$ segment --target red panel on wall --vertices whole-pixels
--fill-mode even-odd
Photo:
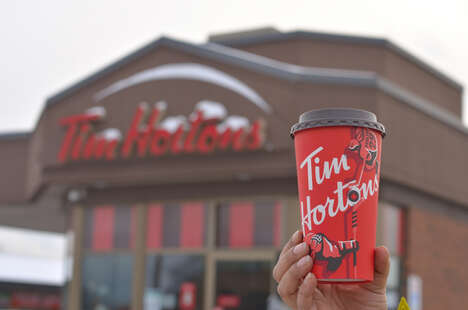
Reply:
[[[273,242],[275,246],[280,246],[281,244],[282,221],[281,219],[282,217],[282,205],[279,201],[275,203],[274,212],[273,235]]]
[[[163,214],[163,206],[159,204],[153,204],[148,207],[147,228],[147,248],[152,249],[156,249],[160,248],[162,244]]]
[[[114,245],[114,228],[115,208],[112,206],[102,206],[94,208],[93,225],[93,242],[92,246],[93,250],[98,251],[108,251],[113,249]]]
[[[230,222],[229,225],[229,243],[230,247],[250,247],[253,245],[254,227],[254,208],[253,204],[249,203],[232,203],[229,209],[230,216],[229,217]]]
[[[181,216],[180,247],[203,247],[204,225],[204,205],[201,203],[187,203],[181,205]]]

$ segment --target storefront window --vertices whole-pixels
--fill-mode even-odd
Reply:
[[[146,285],[144,299],[144,309],[149,310],[158,309],[162,310],[183,309],[197,310],[203,308],[204,278],[204,260],[203,256],[195,255],[148,255],[146,267]]]
[[[82,309],[91,310],[97,309],[102,310],[123,310],[130,309],[131,305],[132,279],[132,275],[133,259],[131,255],[127,254],[86,254],[83,262],[82,285]]]
[[[117,249],[129,249],[133,248],[135,232],[136,208],[125,206],[98,206],[85,209],[85,223],[84,248],[92,250],[96,252],[108,252]]]
[[[206,216],[207,208],[203,203],[191,202],[192,203],[172,204],[151,204],[148,208],[147,219],[148,223],[147,236],[147,249],[158,249],[164,247],[199,248],[204,246],[206,238]]]
[[[219,206],[217,212],[217,246],[221,247],[238,248],[249,248],[255,246],[279,246],[281,233],[281,211],[282,207],[281,203],[272,201],[260,201],[256,202],[242,202],[224,203]]]
[[[84,257],[82,269],[82,309],[97,309],[102,310],[129,309],[131,304],[134,266],[133,267],[135,239],[137,235],[144,237],[146,244],[146,269],[144,277],[146,283],[143,293],[143,309],[153,309],[168,310],[177,309],[188,310],[203,309],[204,305],[208,304],[226,309],[267,309],[271,285],[271,260],[281,241],[282,223],[281,218],[282,204],[274,201],[261,200],[253,202],[234,202],[210,206],[204,202],[162,203],[154,203],[146,205],[144,212],[146,224],[145,236],[139,234],[136,223],[137,215],[136,208],[125,206],[102,205],[85,209],[84,234]],[[244,258],[238,250],[235,259],[230,258],[231,249],[248,249],[255,252],[263,248],[266,257],[259,256],[258,260],[250,261],[247,251]],[[205,259],[208,255],[215,257],[214,264],[208,267],[214,276],[209,283],[205,283]],[[207,296],[213,296],[214,300],[204,300],[206,289],[214,290]],[[208,221],[209,212],[214,212],[215,218],[212,223]],[[212,232],[213,236],[207,236],[208,232]]]
[[[222,309],[227,309],[258,310],[267,309],[267,302],[270,295],[271,271],[271,263],[267,261],[218,261],[216,265],[216,306]]]
[[[380,215],[382,242],[389,250],[391,256],[390,259],[391,260],[390,271],[387,283],[387,297],[389,308],[389,310],[396,309],[398,305],[401,294],[401,264],[404,253],[404,241],[403,231],[404,233],[403,213],[402,209],[387,203],[381,203]]]

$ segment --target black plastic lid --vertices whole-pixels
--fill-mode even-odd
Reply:
[[[338,126],[348,126],[367,127],[379,131],[383,137],[386,135],[385,127],[377,121],[377,118],[375,114],[364,110],[347,108],[329,108],[325,109],[311,110],[300,115],[299,122],[292,126],[290,133],[294,139],[295,132],[307,129],[319,127]]]

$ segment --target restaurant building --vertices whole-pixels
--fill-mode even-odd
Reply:
[[[293,143],[288,132],[303,111],[327,107],[351,107],[372,111],[389,131],[383,142],[377,243],[386,245],[391,252],[392,268],[388,286],[388,299],[392,310],[401,295],[407,296],[415,309],[456,308],[467,302],[468,270],[462,266],[468,259],[468,249],[464,240],[468,233],[468,202],[467,177],[468,131],[461,122],[462,88],[457,82],[385,39],[298,31],[284,33],[268,28],[253,31],[211,36],[207,43],[194,44],[165,37],[160,38],[49,98],[33,131],[26,133],[11,133],[0,136],[0,224],[54,231],[71,232],[72,275],[65,288],[67,309],[281,309],[271,271],[281,247],[293,232],[300,228]]]

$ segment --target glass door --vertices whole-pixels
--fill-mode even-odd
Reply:
[[[236,253],[236,254],[223,252],[215,254],[214,264],[215,269],[214,302],[213,300],[214,309],[228,309],[257,310],[268,309],[268,302],[273,291],[271,271],[273,262],[274,254],[262,251],[253,256],[252,253]]]

